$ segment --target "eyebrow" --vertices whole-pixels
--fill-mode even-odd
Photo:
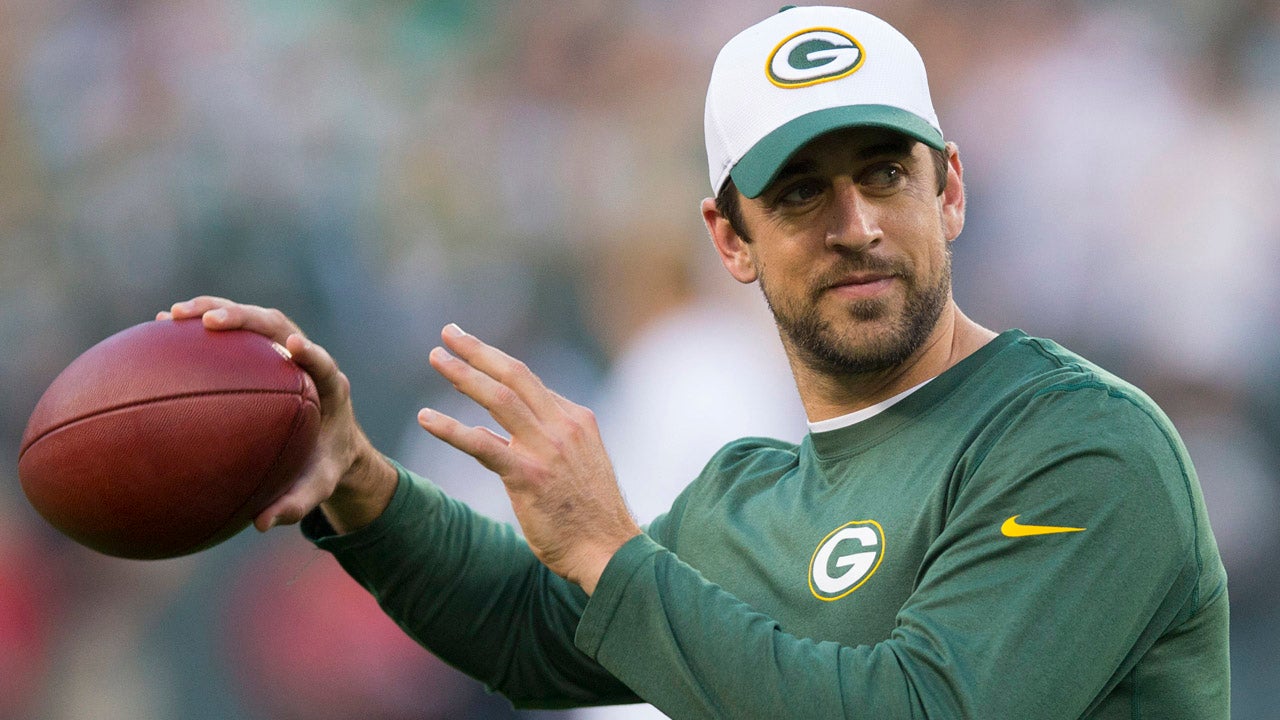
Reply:
[[[857,160],[863,161],[882,156],[905,156],[911,154],[915,141],[905,138],[894,138],[883,142],[870,145],[858,150],[855,156]],[[778,172],[773,181],[775,183],[783,181],[791,177],[812,172],[816,169],[816,163],[812,160],[807,158],[790,161]]]

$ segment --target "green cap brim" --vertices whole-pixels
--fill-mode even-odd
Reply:
[[[731,170],[730,175],[738,189],[749,198],[758,197],[772,181],[790,157],[808,142],[832,130],[851,127],[880,127],[900,132],[938,150],[943,150],[945,146],[941,133],[926,121],[913,113],[894,107],[882,105],[855,105],[822,109],[797,117],[771,132],[754,145]]]

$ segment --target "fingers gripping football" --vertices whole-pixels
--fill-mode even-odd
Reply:
[[[205,326],[212,330],[244,329],[266,336],[286,348],[294,361],[310,375],[317,388],[321,403],[321,430],[315,449],[290,489],[255,518],[255,527],[264,531],[275,525],[296,523],[317,506],[321,506],[337,531],[346,532],[365,524],[380,514],[394,490],[395,471],[372,446],[357,422],[351,404],[351,390],[349,380],[324,348],[308,340],[297,325],[280,310],[239,303],[214,296],[201,296],[173,305],[168,312],[157,313],[158,320],[200,317]]]

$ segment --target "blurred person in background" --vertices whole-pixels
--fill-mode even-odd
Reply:
[[[7,541],[0,546],[0,720],[20,720],[33,717],[47,685],[53,659],[56,636],[53,625],[59,613],[57,590],[65,581],[58,558],[48,549],[32,541],[38,535],[25,528],[0,495],[0,533]],[[1,470],[0,480],[11,480]]]

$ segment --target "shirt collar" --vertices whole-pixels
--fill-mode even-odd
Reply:
[[[831,431],[851,426],[875,416],[907,397],[927,384],[932,378],[876,404],[850,413],[825,420],[808,423],[809,431],[815,433]]]

